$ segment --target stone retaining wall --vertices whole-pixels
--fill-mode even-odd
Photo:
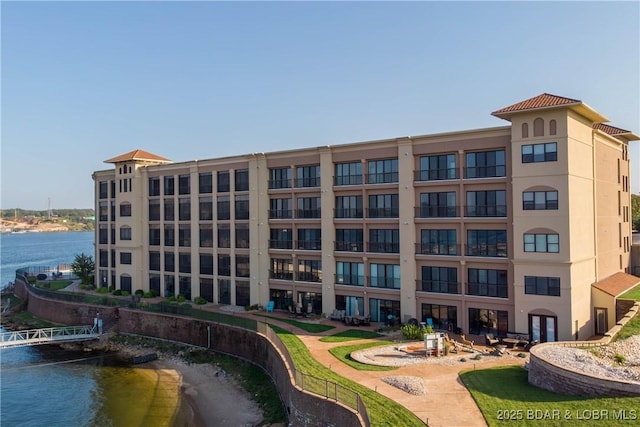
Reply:
[[[334,401],[305,392],[294,385],[292,371],[276,347],[263,335],[252,331],[207,321],[183,317],[152,313],[136,310],[87,305],[47,299],[29,292],[27,285],[16,279],[16,294],[28,301],[28,311],[35,316],[57,323],[71,325],[92,324],[94,316],[99,312],[106,329],[115,326],[120,332],[170,340],[207,348],[252,362],[265,370],[272,380],[288,413],[290,426],[314,426],[323,427],[338,426],[353,427],[365,425],[361,417],[350,409]]]

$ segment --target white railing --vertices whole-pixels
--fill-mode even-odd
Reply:
[[[67,326],[59,327],[5,332],[0,334],[0,349],[4,348],[56,343],[97,339],[100,335],[98,326]]]

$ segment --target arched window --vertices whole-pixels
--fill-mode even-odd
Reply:
[[[126,291],[130,293],[131,295],[132,291],[132,278],[129,274],[124,274],[120,276],[120,288],[122,291]]]
[[[549,134],[552,135],[556,135],[556,120],[550,120],[549,125]]]
[[[528,138],[529,130],[528,123],[523,123],[522,126],[522,138]]]
[[[534,125],[533,136],[535,137],[544,135],[544,120],[541,118],[536,118],[534,121]]]

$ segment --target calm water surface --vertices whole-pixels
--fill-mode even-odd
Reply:
[[[123,426],[170,426],[178,400],[178,388],[174,378],[156,370],[122,366],[114,357],[64,351],[55,346],[37,346],[0,350],[0,426],[5,427],[63,427],[88,426],[92,427]],[[16,268],[36,265],[54,267],[61,263],[71,264],[76,255],[83,253],[93,255],[94,232],[67,232],[59,233],[0,234],[0,259],[1,287],[14,280]],[[156,405],[159,398],[163,405]]]

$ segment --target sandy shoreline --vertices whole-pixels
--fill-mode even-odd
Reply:
[[[180,390],[180,408],[173,427],[246,426],[258,425],[264,418],[258,404],[252,400],[250,395],[232,378],[227,376],[223,371],[210,364],[189,364],[182,360],[161,355],[159,359],[147,364],[154,369],[160,370],[165,369],[177,372]]]

